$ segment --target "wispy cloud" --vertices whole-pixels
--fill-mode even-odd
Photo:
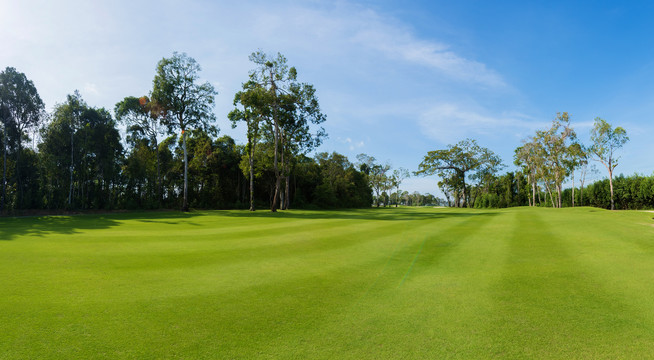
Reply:
[[[353,140],[353,139],[349,137],[344,139],[340,138],[337,140],[340,142],[347,145],[350,151],[354,151],[354,150],[362,148],[365,146],[365,142],[362,140]]]
[[[482,85],[495,88],[507,86],[505,82],[497,72],[490,69],[483,63],[465,58],[450,50],[448,45],[432,40],[419,39],[408,30],[401,27],[385,25],[380,21],[372,21],[368,23],[367,29],[360,31],[353,36],[353,41],[371,49],[376,50],[392,58],[403,60],[407,62],[427,67],[453,79]]]
[[[425,135],[442,143],[453,143],[466,137],[505,137],[520,138],[528,136],[536,129],[546,126],[547,122],[535,120],[526,115],[515,112],[508,112],[496,115],[485,109],[475,106],[468,106],[452,103],[442,103],[431,106],[418,115],[419,124]]]

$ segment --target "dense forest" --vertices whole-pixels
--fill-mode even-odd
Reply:
[[[628,140],[625,130],[597,117],[588,146],[579,142],[567,113],[559,113],[548,129],[539,130],[515,150],[514,163],[519,170],[500,174],[505,167],[499,156],[470,138],[427,154],[413,176],[439,176],[437,184],[445,197],[444,201],[430,194],[409,193],[401,189],[402,181],[413,174],[402,168],[395,169],[369,155],[359,154],[355,163],[339,153],[320,152],[310,157],[327,135],[322,125],[326,121],[313,86],[298,80],[298,73],[281,54],[271,56],[259,51],[249,55],[253,68],[244,78],[241,91],[234,94],[234,108],[227,116],[233,127],[243,127],[247,135],[247,144],[239,144],[216,128],[213,107],[216,91],[209,82],[199,83],[200,64],[185,54],[175,53],[157,63],[152,90],[146,95],[125,97],[111,110],[89,106],[76,90],[48,114],[33,82],[14,68],[8,66],[0,75],[0,103],[2,183],[0,209],[3,214],[14,214],[37,210],[188,209],[237,209],[342,208],[393,206],[509,207],[514,206],[591,206],[620,209],[654,208],[654,177],[612,175],[620,159],[615,154]],[[592,160],[602,163],[608,171],[608,179],[584,185]],[[565,182],[571,182],[572,187],[563,189]]]

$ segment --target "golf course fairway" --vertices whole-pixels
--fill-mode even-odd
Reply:
[[[530,208],[479,210],[441,208],[384,208],[342,211],[313,211],[293,210],[276,213],[239,211],[147,212],[100,215],[0,218],[0,359],[8,359],[416,359],[457,358],[592,359],[651,358],[654,353],[654,213],[631,211],[614,212],[590,208],[560,209]]]

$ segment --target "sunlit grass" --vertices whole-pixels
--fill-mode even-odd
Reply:
[[[654,214],[641,212],[612,212],[594,209],[540,209],[476,210],[395,208],[348,211],[291,211],[278,213],[235,211],[176,213],[135,213],[89,216],[0,219],[0,358],[42,359],[105,358],[278,358],[282,359],[479,358],[650,358],[654,343]]]

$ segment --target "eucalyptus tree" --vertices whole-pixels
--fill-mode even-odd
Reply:
[[[384,164],[378,163],[375,157],[364,154],[358,154],[357,158],[360,170],[366,174],[369,184],[375,195],[376,206],[380,207],[380,199],[383,191],[387,189],[389,181],[388,180],[388,172],[391,168],[390,164]]]
[[[319,127],[312,133],[311,125],[317,126],[321,124],[326,120],[326,116],[321,112],[315,89],[312,85],[304,83],[292,83],[287,94],[283,94],[281,98],[285,104],[282,108],[281,144],[282,174],[285,180],[285,200],[282,206],[283,209],[288,209],[290,202],[290,179],[291,165],[297,156],[306,154],[320,146],[323,140],[327,135],[323,127]]]
[[[619,157],[615,157],[615,152],[623,146],[629,139],[625,129],[621,127],[617,127],[613,128],[610,124],[601,118],[597,117],[591,130],[591,141],[590,152],[594,156],[595,160],[600,162],[606,167],[609,174],[609,180],[611,200],[611,210],[615,209],[614,199],[613,178],[613,170],[618,166]]]
[[[174,52],[172,57],[160,60],[156,69],[156,73],[153,83],[152,99],[161,106],[163,114],[162,122],[168,129],[169,134],[173,134],[180,130],[184,155],[184,171],[183,200],[182,211],[188,211],[188,157],[186,145],[187,131],[200,128],[209,130],[214,127],[211,124],[216,118],[212,111],[217,93],[212,84],[208,82],[198,84],[201,67],[196,61],[185,53]]]
[[[243,90],[235,93],[233,104],[236,108],[229,113],[228,117],[232,123],[232,128],[236,127],[238,122],[245,122],[247,129],[247,143],[246,148],[248,164],[250,202],[249,211],[255,211],[254,198],[254,163],[256,146],[259,141],[262,123],[265,119],[270,117],[270,109],[268,105],[271,103],[270,94],[263,86],[251,80],[242,85]]]
[[[465,139],[454,145],[448,145],[447,149],[431,151],[427,154],[419,165],[419,170],[414,174],[423,176],[436,174],[442,179],[447,180],[448,186],[454,186],[462,191],[463,197],[463,207],[471,207],[469,191],[468,185],[466,185],[466,178],[471,175],[471,180],[477,180],[481,179],[486,171],[494,171],[500,167],[501,161],[492,151],[486,148],[479,146],[475,140],[469,139]]]
[[[393,170],[392,181],[393,186],[396,188],[397,192],[397,197],[399,203],[400,191],[400,186],[402,182],[406,179],[410,177],[410,174],[408,170],[404,168],[400,167],[400,168]],[[398,207],[398,203],[396,201],[396,207]]]
[[[529,199],[529,206],[535,206],[536,198],[536,185],[538,181],[538,176],[541,160],[538,155],[539,153],[539,145],[532,137],[531,141],[525,141],[522,146],[518,147],[515,151],[514,158],[514,164],[523,168],[523,172],[527,174],[528,182],[532,189],[532,195]]]
[[[59,121],[63,127],[63,131],[67,133],[70,137],[70,150],[69,175],[69,191],[67,204],[69,208],[73,206],[73,191],[74,179],[75,161],[74,157],[75,149],[75,133],[79,130],[81,122],[81,114],[87,107],[78,90],[75,90],[73,94],[68,95],[65,103],[57,106],[54,115]]]
[[[566,156],[564,160],[565,165],[568,169],[569,173],[571,177],[572,183],[571,194],[572,192],[571,203],[572,207],[576,206],[575,205],[575,173],[577,169],[582,168],[588,163],[588,158],[587,153],[585,148],[580,142],[574,142],[568,147]]]
[[[152,151],[155,153],[156,167],[156,189],[157,202],[161,207],[162,188],[158,136],[163,135],[163,128],[161,123],[164,113],[162,107],[157,103],[150,100],[146,95],[139,98],[128,96],[116,104],[114,111],[117,120],[127,125],[127,131],[131,134],[132,138],[146,138]]]
[[[279,53],[275,56],[269,56],[260,50],[251,54],[249,58],[256,66],[250,73],[250,81],[266,89],[268,93],[269,109],[267,116],[267,133],[271,136],[274,147],[273,166],[275,177],[275,189],[270,211],[276,211],[282,195],[281,181],[285,179],[286,188],[284,192],[286,195],[281,208],[287,210],[289,202],[289,184],[290,166],[294,157],[301,154],[305,154],[318,146],[326,135],[324,129],[320,128],[312,135],[310,125],[318,125],[325,121],[325,115],[321,112],[313,85],[297,82],[297,69],[287,66],[287,59]]]
[[[250,72],[250,79],[266,89],[270,94],[270,133],[272,134],[274,146],[273,165],[275,180],[275,188],[272,202],[271,203],[271,211],[276,212],[280,197],[282,175],[279,166],[279,153],[281,134],[281,127],[280,110],[281,106],[280,95],[287,92],[291,84],[297,80],[297,70],[293,67],[288,67],[286,58],[278,52],[277,57],[271,57],[260,50],[251,54],[249,58],[257,67]]]
[[[539,145],[537,149],[542,162],[541,171],[541,178],[545,183],[553,203],[553,207],[562,207],[562,184],[564,180],[568,175],[569,169],[567,165],[566,160],[570,151],[570,145],[576,138],[576,134],[574,130],[570,125],[570,118],[567,112],[558,113],[549,129],[537,131],[534,139]],[[557,193],[557,200],[554,201],[551,189],[549,184],[553,185]]]
[[[2,206],[0,210],[4,210],[4,202],[7,180],[6,181],[7,146],[9,142],[8,135],[13,134],[14,138],[12,142],[16,144],[16,152],[15,173],[18,199],[17,203],[19,208],[22,206],[23,190],[24,187],[21,180],[20,171],[20,158],[22,150],[22,142],[27,130],[37,128],[41,123],[44,113],[44,105],[33,82],[27,78],[25,74],[17,71],[12,67],[7,67],[0,75],[0,116],[3,123],[4,146],[3,191],[3,197]]]

